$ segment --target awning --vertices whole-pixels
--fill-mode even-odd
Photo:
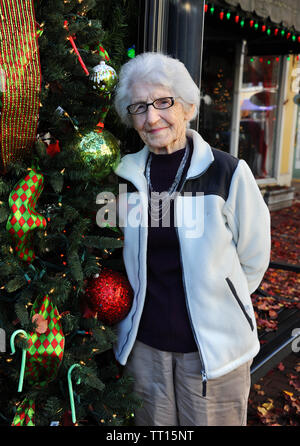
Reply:
[[[282,24],[284,27],[291,28],[293,27],[296,31],[300,32],[300,0],[223,0],[223,2],[229,5],[234,6],[240,6],[242,10],[249,12],[254,12],[260,17],[265,19],[269,18],[273,22],[277,24]]]

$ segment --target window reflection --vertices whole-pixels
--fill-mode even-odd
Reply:
[[[256,178],[264,178],[274,176],[273,168],[274,160],[276,120],[279,85],[279,58],[274,56],[254,57],[247,56],[244,63],[243,80],[242,88],[240,96],[240,128],[238,157],[244,159],[249,165],[253,173]]]
[[[274,167],[276,143],[277,115],[279,92],[279,82],[281,58],[276,56],[245,56],[242,77],[242,85],[236,87],[239,91],[240,103],[237,103],[240,122],[237,156],[246,161],[257,179],[274,177]],[[234,82],[236,66],[235,61],[235,53],[232,46],[228,47],[225,42],[220,54],[220,47],[216,48],[208,42],[204,45],[203,58],[203,66],[201,84],[201,102],[199,118],[199,132],[211,146],[229,152],[232,138],[231,132],[233,115]]]

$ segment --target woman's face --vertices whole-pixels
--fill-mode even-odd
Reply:
[[[146,112],[138,115],[132,115],[133,126],[143,141],[149,148],[149,150],[157,154],[170,153],[185,147],[186,141],[186,127],[187,123],[192,117],[194,110],[193,105],[186,111],[181,103],[175,99],[174,105],[167,109],[159,110],[150,105]],[[140,102],[150,103],[159,98],[174,96],[170,89],[163,86],[144,83],[135,83],[132,88],[132,104]]]

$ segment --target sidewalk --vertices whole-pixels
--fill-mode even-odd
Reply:
[[[294,180],[291,185],[294,187],[295,187],[295,201],[300,201],[300,180],[296,181]]]
[[[252,386],[249,399],[248,420],[248,426],[300,426],[300,382],[299,378],[300,364],[300,353],[292,353],[279,364],[257,383]],[[290,308],[295,306],[300,309],[300,278],[298,273],[288,271],[269,269],[264,276],[261,286],[268,294],[268,299],[252,295],[253,303],[257,318],[258,330],[277,331],[277,312],[284,307]],[[300,240],[299,236],[300,220],[300,182],[295,183],[295,198],[292,206],[271,213],[272,240],[271,261],[281,261],[300,265]],[[284,302],[272,299],[272,295],[284,296],[286,300]]]

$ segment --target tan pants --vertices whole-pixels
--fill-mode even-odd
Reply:
[[[200,363],[198,353],[174,353],[161,351],[148,346],[137,340],[129,357],[126,368],[126,372],[135,378],[135,391],[141,398],[143,402],[142,408],[137,409],[135,415],[135,426],[245,426],[247,421],[247,409],[250,386],[250,369],[251,361],[241,366],[235,370],[217,379],[208,380],[206,397],[202,397],[202,380],[200,372]]]

